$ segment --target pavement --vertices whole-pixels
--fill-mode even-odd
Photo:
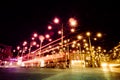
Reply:
[[[120,68],[105,68],[107,69],[103,68],[88,68],[72,69],[60,69],[44,68],[0,68],[0,80],[120,80]]]

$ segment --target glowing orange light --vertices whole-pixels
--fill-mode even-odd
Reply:
[[[77,20],[73,18],[71,18],[69,19],[69,23],[72,27],[76,27],[77,25]]]
[[[71,32],[75,32],[75,28],[74,30],[72,27]]]

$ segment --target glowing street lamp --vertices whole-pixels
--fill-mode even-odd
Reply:
[[[30,39],[35,40],[35,38],[33,37]]]
[[[34,46],[37,44],[35,41],[31,44]]]
[[[72,29],[70,30],[71,32],[75,32],[75,28],[77,26],[77,20],[73,18],[69,18],[68,22],[69,22],[70,27],[72,27]],[[62,51],[63,51],[63,44],[64,44],[63,39],[64,37],[63,36],[64,36],[64,28],[63,28],[64,26],[63,26],[63,22],[60,27],[61,27],[61,30],[60,31],[58,31],[58,34],[61,34],[61,47],[62,47]],[[59,24],[60,23],[60,20],[58,18],[56,18],[53,20],[55,24]],[[67,62],[67,58],[66,58],[66,62]],[[67,56],[66,56],[67,57]]]
[[[13,51],[14,52],[16,52],[15,48]]]
[[[86,32],[86,35],[89,36],[92,34],[90,32]]]
[[[81,34],[80,36],[79,34],[77,37],[78,40],[81,40],[82,38]]]
[[[53,39],[49,39],[50,43],[52,40]]]
[[[20,50],[20,46],[17,46],[18,53],[17,56],[19,56]]]
[[[54,23],[58,24],[59,22],[59,20],[56,16],[53,21]]]
[[[77,25],[77,20],[74,18],[70,18],[69,21],[70,26],[72,27],[76,27]]]
[[[90,32],[86,32],[86,34],[88,37],[89,41],[90,53],[92,60],[91,58],[92,63],[91,63],[94,68],[94,62],[92,49],[91,42],[90,38],[91,34]]]
[[[94,61],[94,55],[95,55],[91,46],[91,42],[90,38],[91,34],[92,33],[88,32],[85,34],[87,35],[89,39],[90,51],[92,59],[92,66],[94,67],[95,66]],[[102,37],[102,34],[100,32],[95,35],[98,37]],[[94,40],[96,40],[95,37]]]
[[[24,47],[27,43],[27,41],[24,41],[23,44]]]
[[[20,46],[17,46],[17,50],[20,50]]]
[[[80,43],[76,44],[78,45],[80,54],[81,54],[81,44]],[[81,40],[82,38],[81,34],[80,36],[79,34],[77,37],[78,40]]]
[[[75,33],[75,29],[73,28],[69,30],[73,33],[74,31]]]
[[[36,33],[34,33],[33,36],[36,37],[39,35]]]
[[[50,24],[48,27],[48,30],[51,30],[52,28],[52,26]]]
[[[49,36],[51,35],[47,34],[45,36],[47,39],[51,37]]]
[[[75,32],[75,28],[73,28],[74,27],[78,26],[76,25],[78,24],[76,19],[74,18],[69,18],[68,22],[69,22],[70,27],[72,27],[72,28],[70,31],[73,32]],[[61,34],[61,38],[62,48],[63,46],[63,37],[64,33],[63,28],[63,23],[61,26],[61,30],[57,32],[59,33],[57,34]],[[56,16],[53,21],[54,23],[59,24],[60,21]]]
[[[90,52],[92,48],[91,47],[91,42],[90,38],[91,34],[92,33],[88,32],[85,34],[87,35],[89,39],[90,50]]]
[[[37,44],[36,47],[39,47],[39,44]]]
[[[23,57],[24,49],[26,48],[23,48],[27,45],[27,41],[24,41],[23,44],[22,55]]]
[[[98,37],[102,37],[102,35],[99,31],[99,34],[98,32],[96,36]]]
[[[41,50],[42,44],[45,38],[43,35],[41,35],[39,36],[40,44],[40,52],[41,54]]]

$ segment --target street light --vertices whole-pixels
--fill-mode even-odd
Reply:
[[[90,40],[91,33],[90,32],[86,32],[87,37],[88,36],[89,41],[90,53],[91,59],[92,63],[91,61],[92,67],[94,67],[94,63],[92,50],[91,43],[91,38]]]
[[[20,52],[19,49],[20,51],[20,46],[17,46],[18,53],[17,55],[18,57]]]
[[[81,40],[82,38],[81,34],[80,36],[79,34],[77,37],[78,40]],[[81,53],[81,44],[79,43],[80,44],[76,44],[78,45],[80,49],[79,48],[80,55]]]
[[[75,33],[75,29],[73,28],[69,30],[73,33],[74,31]]]
[[[49,39],[47,38],[50,38],[50,36],[51,35],[47,34],[46,33],[45,38]]]
[[[50,24],[48,27],[48,30],[51,30],[52,28],[52,26]]]
[[[59,20],[56,16],[53,21],[54,23],[59,24]]]
[[[77,25],[77,20],[74,18],[69,18],[68,22],[69,22],[70,27],[73,27],[72,28],[70,31],[73,32],[75,32],[75,28],[73,28],[74,27],[78,26]],[[59,34],[61,34],[61,39],[62,47],[63,49],[63,38],[64,34],[63,23],[61,25],[61,31],[58,31]],[[60,22],[59,18],[55,17],[53,21],[55,24],[59,24]]]
[[[90,52],[92,53],[91,43],[91,39],[90,38],[91,34],[92,33],[88,32],[85,34],[87,35],[89,40]]]
[[[69,22],[69,26],[73,28],[70,30],[71,32],[75,32],[75,28],[77,26],[77,20],[75,18],[69,18],[68,22]],[[64,24],[62,23],[62,24],[60,24],[61,30],[60,31],[58,31],[58,34],[61,34],[61,47],[62,47],[62,49],[61,50],[63,54],[63,44],[64,44],[63,38],[64,38]],[[55,17],[53,21],[56,24],[59,24],[60,22],[59,18]],[[67,62],[67,58],[66,58],[66,62]],[[67,56],[66,57],[67,57]],[[67,65],[67,64],[66,65]]]
[[[98,37],[102,37],[102,35],[99,31],[96,36]]]
[[[91,40],[90,39],[91,34],[92,33],[88,32],[85,34],[87,35],[89,40],[90,52],[92,58],[91,62],[92,60],[92,67],[94,67],[95,66],[94,61],[95,61],[94,58],[95,55],[92,48],[91,44]],[[95,35],[100,38],[101,36],[102,38],[102,34],[99,32]],[[96,39],[95,38],[95,40],[96,40]]]
[[[23,48],[27,45],[27,41],[24,41],[23,44],[22,56],[23,56],[23,55],[25,48]]]
[[[40,53],[41,55],[41,50],[42,44],[45,38],[43,35],[41,35],[39,36],[40,44]],[[40,56],[40,55],[39,54],[39,56]]]
[[[76,19],[74,18],[69,18],[69,22],[70,26],[74,27],[78,26],[76,25],[78,24]]]
[[[33,36],[36,37],[39,35],[36,33],[34,33]]]

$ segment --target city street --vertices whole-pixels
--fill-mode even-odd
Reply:
[[[105,69],[99,68],[88,68],[72,69],[59,69],[43,68],[1,68],[0,71],[0,80],[120,80],[120,69],[118,68],[103,68]]]

